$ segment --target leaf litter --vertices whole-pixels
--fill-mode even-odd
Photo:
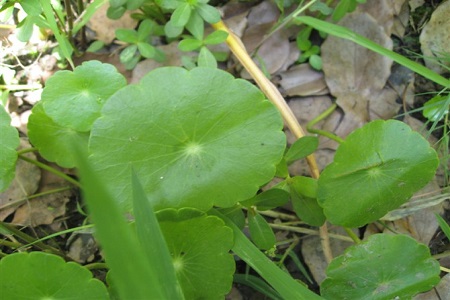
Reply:
[[[339,108],[326,119],[315,125],[316,128],[334,132],[342,137],[371,120],[392,118],[399,115],[402,107],[414,107],[414,76],[410,71],[394,64],[385,58],[354,44],[329,36],[322,45],[323,72],[314,71],[306,64],[295,65],[300,53],[291,41],[293,37],[292,29],[286,27],[270,35],[279,17],[279,12],[276,6],[267,0],[256,5],[229,3],[222,8],[228,18],[225,20],[243,40],[248,50],[255,51],[255,60],[283,93],[303,127],[315,117],[328,108],[334,101],[330,94],[335,97]],[[408,16],[408,6],[412,9],[421,5],[420,1],[391,0],[371,1],[359,6],[356,12],[348,14],[340,23],[387,47],[392,48],[391,34],[402,37],[406,27],[405,15]],[[8,216],[14,214],[13,223],[34,226],[42,224],[51,224],[57,218],[67,214],[66,206],[73,192],[66,192],[43,200],[32,200],[18,209],[14,205],[0,211],[1,220],[5,220]],[[400,232],[404,232],[425,243],[430,239],[437,227],[433,213],[443,213],[442,203],[416,212],[394,222],[390,225]],[[302,247],[303,257],[317,282],[321,282],[324,277],[325,264],[321,252],[319,238],[315,236],[310,236],[304,239]],[[8,194],[7,199],[22,199],[38,191],[44,191],[64,184],[39,180],[38,170],[24,172],[30,181],[28,189],[19,188],[17,194]],[[320,137],[320,145],[316,155],[321,169],[331,162],[338,144],[324,137]],[[91,27],[97,35],[98,39],[110,44],[113,31],[109,26],[99,26],[94,23],[103,24],[104,16],[92,20]],[[144,59],[134,70],[132,79],[128,76],[129,81],[136,82],[151,70],[162,65]],[[169,55],[168,65],[181,66],[180,53],[175,44],[157,46]],[[339,255],[350,244],[346,241],[332,238],[332,251],[334,256]],[[290,166],[290,172],[296,175],[309,173],[305,162],[300,162]],[[412,200],[420,199],[420,194],[435,193],[439,190],[439,185],[435,180],[416,196]],[[416,119],[409,116],[405,120],[416,130],[424,132],[425,126]],[[366,235],[386,230],[369,225]],[[231,57],[224,65],[231,69],[238,65]],[[126,21],[122,27],[133,28],[133,23]],[[116,60],[111,62],[125,73],[119,62]],[[287,131],[289,143],[293,143],[294,139]],[[421,38],[422,47],[426,47],[425,38]],[[403,217],[409,212],[403,211],[399,215]],[[107,60],[110,55],[105,55],[101,60]],[[428,33],[436,31],[433,29],[425,29]],[[83,59],[92,59],[92,55],[88,55]],[[73,257],[84,256],[76,252]],[[241,76],[246,77],[245,71],[241,71]],[[1,205],[9,205],[8,200]],[[81,260],[90,261],[85,256]]]

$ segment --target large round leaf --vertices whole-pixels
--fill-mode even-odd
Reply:
[[[331,223],[348,227],[358,227],[379,219],[389,211],[398,207],[405,202],[417,191],[427,184],[433,177],[438,165],[438,158],[436,153],[421,135],[412,131],[409,126],[401,122],[392,120],[388,121],[377,120],[368,124],[350,134],[337,150],[333,163],[326,167],[318,182],[318,202],[324,209],[325,214]]]
[[[172,257],[176,275],[180,284],[186,299],[223,299],[231,288],[235,267],[235,263],[233,257],[229,252],[233,246],[233,233],[231,229],[225,225],[221,219],[215,216],[209,216],[197,210],[189,209],[166,209],[157,213],[157,217],[162,231]]]
[[[55,162],[62,167],[71,168],[76,165],[76,160],[73,148],[75,144],[80,145],[79,149],[87,150],[89,134],[88,132],[79,132],[67,127],[56,124],[45,112],[41,101],[33,107],[32,113],[30,116],[28,126],[28,136],[33,145],[38,148],[41,155],[48,161]]]
[[[430,289],[439,282],[440,267],[438,262],[431,257],[429,250],[426,246],[405,235],[399,235],[375,234],[363,243],[348,248],[344,254],[334,259],[327,268],[327,278],[321,283],[321,295],[326,299],[349,299],[353,300],[364,299],[409,299],[416,294]]]
[[[16,161],[17,159],[17,153],[16,149],[19,145],[19,137],[17,129],[10,125],[11,119],[8,113],[4,109],[2,105],[0,108],[0,191],[6,190],[11,182],[14,178]]]
[[[59,71],[50,77],[42,94],[42,98],[46,114],[54,120],[59,125],[83,132],[89,131],[93,123],[100,115],[100,110],[107,99],[118,90],[126,85],[126,79],[116,70],[114,66],[96,61],[88,61],[79,66],[73,71]]]
[[[77,299],[109,299],[107,290],[105,286],[101,281],[94,279],[91,272],[85,268],[73,262],[66,263],[62,258],[51,254],[41,252],[23,253],[10,254],[0,260],[0,298],[5,299]]]
[[[230,74],[216,69],[198,68],[188,71],[181,68],[169,67],[155,70],[146,75],[139,84],[126,87],[111,97],[102,110],[102,116],[93,125],[90,141],[91,160],[101,176],[113,186],[113,191],[125,209],[130,209],[130,167],[134,168],[156,210],[169,207],[194,207],[205,211],[215,205],[226,207],[253,196],[260,186],[273,178],[276,165],[281,159],[285,146],[285,137],[282,131],[282,120],[278,112],[256,87],[245,81],[233,78]]]

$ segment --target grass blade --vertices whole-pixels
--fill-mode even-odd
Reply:
[[[398,63],[408,68],[426,78],[445,87],[450,87],[450,81],[422,65],[410,60],[403,56],[392,51],[382,47],[374,42],[344,27],[320,20],[312,17],[302,16],[295,19],[301,22],[323,32],[345,39],[352,41],[366,48],[384,56],[388,57]]]

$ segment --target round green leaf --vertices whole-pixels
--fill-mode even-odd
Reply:
[[[321,283],[321,295],[326,299],[350,299],[354,300],[363,299],[410,299],[416,294],[429,290],[440,281],[440,268],[438,262],[430,256],[429,248],[406,235],[397,235],[378,234],[370,236],[368,240],[360,244],[348,248],[344,254],[334,259],[327,268],[327,278]]]
[[[15,167],[18,155],[16,149],[19,145],[20,141],[17,129],[11,126],[11,119],[8,113],[4,110],[3,106],[0,106],[0,172],[0,191],[6,190],[14,178],[15,174]]]
[[[180,284],[186,299],[223,299],[231,288],[235,267],[235,263],[233,257],[229,252],[233,245],[233,234],[231,229],[225,225],[223,221],[219,218],[214,216],[209,216],[196,210],[190,209],[167,209],[157,213],[160,226],[172,256],[174,266],[177,278]]]
[[[116,70],[114,66],[96,61],[88,61],[77,67],[73,72],[69,71],[60,71],[54,74],[47,82],[42,94],[42,100],[44,104],[44,109],[47,115],[53,119],[56,124],[82,132],[89,131],[93,123],[100,115],[101,108],[108,98],[118,90],[126,85],[126,79]]]
[[[79,149],[84,149],[87,156],[87,149],[89,134],[88,132],[78,132],[70,128],[58,125],[51,118],[47,116],[43,108],[42,102],[40,102],[33,107],[28,124],[28,135],[31,142],[35,147],[39,149],[40,155],[48,161],[57,163],[59,165],[66,168],[72,168],[76,166],[76,156],[74,153],[73,148],[74,144],[80,145]]]
[[[8,255],[0,260],[0,287],[2,299],[109,299],[107,290],[105,286],[101,281],[94,279],[91,272],[78,264],[71,262],[67,263],[61,258],[51,254],[40,252],[27,253],[23,252]]]
[[[229,207],[242,200],[252,197],[260,187],[272,178],[285,149],[285,136],[282,131],[282,120],[278,112],[257,88],[245,81],[235,79],[229,74],[221,70],[205,68],[196,68],[190,71],[181,68],[167,67],[150,72],[136,85],[131,85],[114,94],[103,108],[102,115],[94,124],[90,140],[91,161],[102,177],[114,188],[113,192],[124,209],[130,210],[131,204],[130,175],[132,166],[141,180],[147,195],[154,205],[156,210],[171,207],[194,207],[205,211],[214,206]]]
[[[379,219],[391,210],[397,208],[408,200],[413,194],[424,186],[433,178],[438,165],[438,158],[436,153],[422,136],[403,123],[395,120],[386,121],[379,120],[369,123],[350,134],[337,150],[333,163],[326,167],[321,176],[318,183],[318,202],[324,208],[324,212],[330,222],[334,224],[349,227],[358,227]]]

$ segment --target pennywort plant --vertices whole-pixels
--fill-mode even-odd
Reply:
[[[16,289],[21,286],[21,298],[33,296],[62,298],[69,293],[81,298],[87,289],[95,299],[129,299],[150,298],[173,299],[222,299],[231,288],[235,271],[234,255],[243,260],[271,286],[265,289],[275,298],[292,299],[381,299],[408,298],[430,289],[439,282],[440,264],[432,258],[427,247],[404,235],[375,234],[363,241],[352,235],[355,244],[330,262],[319,296],[298,282],[268,258],[276,252],[274,233],[260,212],[278,207],[291,201],[298,217],[311,226],[323,226],[326,222],[349,229],[374,222],[402,204],[434,177],[439,161],[436,152],[421,135],[402,122],[377,120],[357,129],[341,142],[333,161],[319,177],[313,154],[319,144],[316,136],[305,136],[276,90],[255,66],[239,41],[221,21],[213,27],[226,33],[227,43],[266,95],[250,83],[215,68],[199,67],[188,70],[176,67],[159,68],[149,73],[137,84],[129,85],[113,66],[94,61],[86,62],[71,71],[60,71],[48,80],[40,101],[33,109],[28,125],[29,139],[45,159],[65,167],[76,167],[80,170],[81,185],[98,238],[103,248],[108,269],[107,285],[93,278],[85,268],[46,253],[13,253],[0,260],[0,288],[6,297],[17,298]],[[5,190],[13,177],[17,159],[18,131],[10,126],[9,114],[0,110],[0,128],[7,134],[1,136],[1,188]],[[170,26],[186,26],[200,17],[212,22],[205,2],[164,2],[178,12],[172,15]],[[312,177],[292,176],[287,172],[287,165],[305,157],[312,169]],[[288,149],[283,129],[283,118],[299,139]],[[281,183],[264,192],[257,192],[275,177],[281,178]],[[429,77],[448,86],[447,80],[429,72]],[[300,21],[319,27],[315,20],[302,17]],[[251,241],[241,230],[248,225]],[[345,38],[348,32],[330,26]],[[372,50],[380,47],[364,41]],[[362,42],[357,35],[349,35],[357,42]],[[423,68],[412,65],[417,72],[424,72]],[[204,37],[191,33],[199,41]]]

